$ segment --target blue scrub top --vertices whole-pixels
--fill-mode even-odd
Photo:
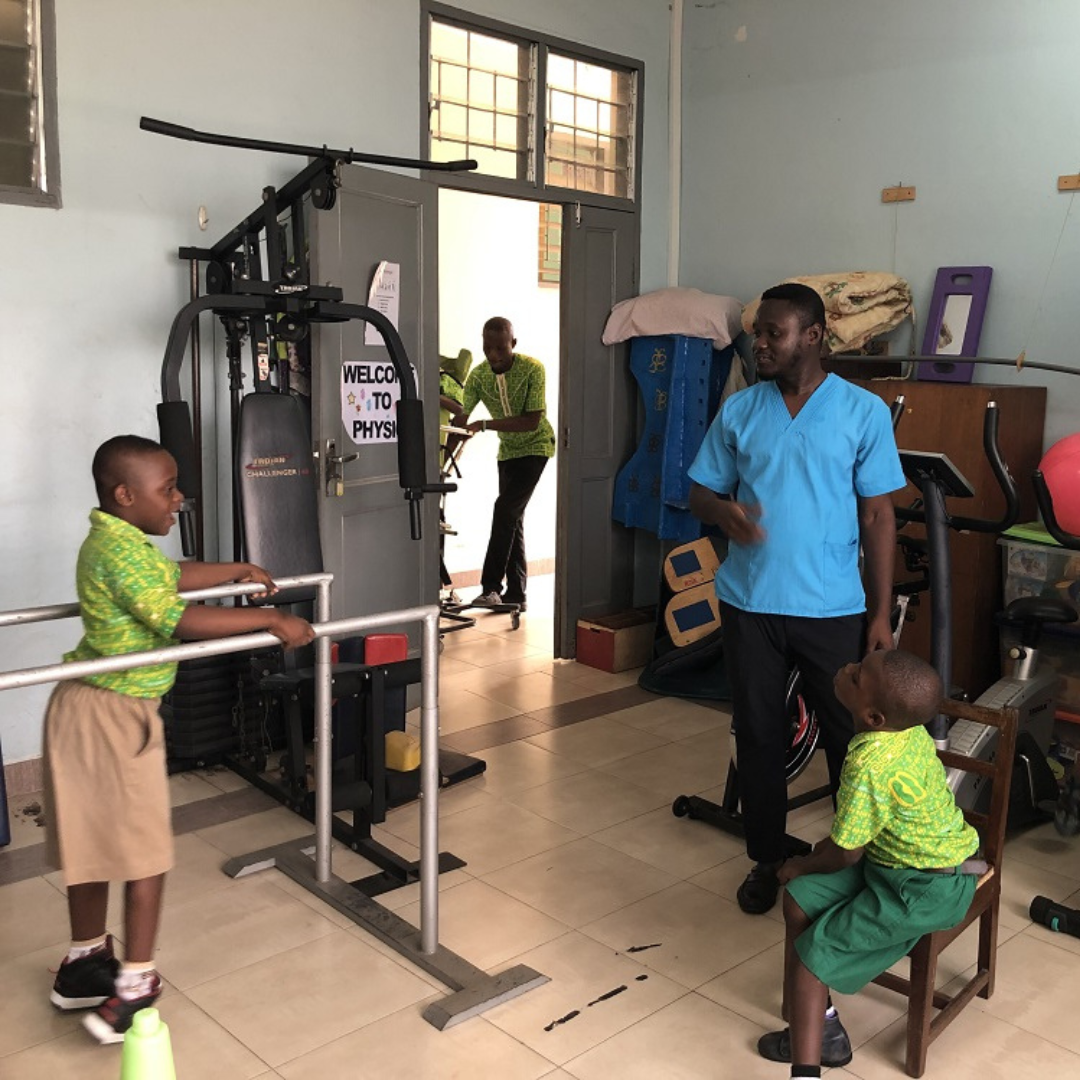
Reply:
[[[777,384],[763,381],[731,396],[719,411],[688,473],[693,481],[720,494],[731,494],[739,503],[760,505],[765,542],[749,545],[732,542],[715,579],[718,598],[744,611],[821,618],[865,612],[865,596],[859,571],[858,497],[868,498],[898,490],[905,485],[887,406],[877,396],[830,373],[792,419]]]

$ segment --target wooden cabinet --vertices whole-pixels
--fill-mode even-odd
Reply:
[[[996,401],[1000,413],[999,442],[1003,456],[1020,490],[1022,523],[1038,517],[1030,476],[1041,460],[1046,394],[1045,387],[920,382],[855,378],[850,380],[866,388],[891,405],[900,394],[905,397],[904,414],[896,431],[899,448],[945,453],[975,489],[975,498],[946,500],[949,512],[965,517],[996,518],[1003,512],[1004,501],[982,449],[983,420],[988,402]],[[960,534],[950,529],[952,592],[953,682],[976,697],[1000,675],[998,632],[994,617],[1002,605],[1000,549],[995,534],[976,533]],[[902,647],[930,660],[930,603],[925,593],[904,631]],[[910,505],[919,493],[910,485],[893,497],[897,506]],[[909,524],[903,531],[922,538],[926,533],[921,525]],[[898,550],[896,580],[909,578]]]

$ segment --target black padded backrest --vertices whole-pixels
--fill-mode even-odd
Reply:
[[[275,578],[323,571],[318,524],[317,477],[312,455],[307,420],[298,401],[289,394],[255,393],[244,396],[239,413],[236,478],[246,559],[263,567]],[[284,590],[272,599],[275,604],[290,604],[314,598],[315,589]]]

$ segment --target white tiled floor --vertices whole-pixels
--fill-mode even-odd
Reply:
[[[758,1059],[753,1046],[762,1032],[778,1025],[783,927],[778,911],[754,919],[739,912],[734,892],[749,867],[738,840],[669,812],[674,796],[695,791],[719,799],[729,748],[728,717],[686,700],[658,699],[486,750],[487,774],[443,793],[440,844],[468,862],[441,880],[441,941],[486,971],[525,962],[550,977],[548,984],[442,1033],[421,1019],[422,1006],[447,992],[436,982],[275,871],[230,881],[218,869],[225,857],[310,832],[306,824],[281,807],[181,836],[170,880],[157,959],[167,987],[160,1008],[171,1029],[178,1076],[184,1080],[246,1078],[447,1078],[633,1080],[785,1077],[786,1068]],[[1011,841],[1007,854],[997,990],[990,1002],[975,1001],[931,1048],[927,1078],[1080,1076],[1080,941],[1030,924],[1026,908],[1035,893],[1080,906],[1080,847],[1043,826]],[[0,956],[9,989],[0,1003],[0,1078],[117,1078],[119,1049],[95,1046],[73,1018],[48,1005],[49,967],[59,962],[68,936],[59,875],[51,874],[0,887]],[[448,638],[443,659],[444,730],[452,732],[631,685],[634,673],[611,675],[550,659],[551,618],[532,594],[529,612],[515,634],[504,616],[481,616],[476,629]],[[857,1049],[851,1065],[830,1075],[868,1080],[902,1076],[903,1017],[899,998],[874,987],[838,1003]],[[243,786],[233,774],[217,771],[172,778],[174,803],[190,802]],[[419,816],[414,805],[392,811],[378,838],[414,858]],[[830,809],[819,802],[792,814],[791,829],[813,841],[829,829]],[[13,851],[41,842],[33,814],[13,814]],[[411,922],[419,920],[416,886],[381,898]],[[945,977],[960,973],[974,958],[969,934],[945,956]],[[335,865],[346,878],[371,869],[357,855],[339,850]]]

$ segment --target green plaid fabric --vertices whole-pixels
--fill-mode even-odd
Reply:
[[[85,660],[158,648],[174,643],[173,632],[187,605],[178,594],[180,566],[166,556],[137,527],[95,508],[90,515],[91,529],[79,552],[75,579],[85,635],[74,650],[64,655],[64,661]],[[87,683],[133,697],[158,698],[173,686],[177,664],[170,663],[84,677]]]

